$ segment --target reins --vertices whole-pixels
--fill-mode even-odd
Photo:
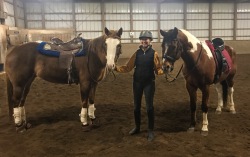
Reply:
[[[166,76],[165,79],[166,77],[166,81],[168,81],[170,83],[175,81],[178,77],[183,67],[183,63],[181,66],[181,67],[178,72],[176,76],[175,77],[171,76],[168,72],[167,75],[173,79],[171,80],[170,82]]]

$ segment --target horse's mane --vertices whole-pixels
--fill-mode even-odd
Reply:
[[[89,52],[99,52],[97,51],[103,48],[103,43],[105,42],[106,36],[107,35],[102,35],[102,36],[92,39],[89,41]]]
[[[197,49],[196,45],[198,44],[196,43],[201,43],[203,47],[206,51],[204,52],[210,57],[212,57],[212,55],[211,51],[205,42],[206,41],[201,41],[192,34],[189,32],[183,29],[180,29],[180,31],[184,34],[185,34],[188,39],[188,41],[192,43],[193,47],[193,48]]]
[[[181,32],[187,36],[188,40],[189,41],[193,43],[194,42],[200,43],[200,40],[197,38],[192,34],[186,30],[182,29],[180,29]]]

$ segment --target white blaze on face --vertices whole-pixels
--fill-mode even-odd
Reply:
[[[116,48],[119,43],[120,43],[119,39],[108,38],[107,40],[106,38],[107,50],[107,54],[106,59],[107,57],[107,65],[110,67],[114,66],[115,62],[114,64],[114,60],[116,55]]]
[[[190,52],[194,53],[197,52],[197,44],[200,44],[201,42],[193,35],[187,31],[182,29],[180,30],[187,36],[188,40],[188,42],[191,42],[193,46],[193,47]],[[213,56],[209,48],[205,42],[202,42],[203,49],[204,48],[206,50],[206,54],[207,54],[209,58],[213,58]]]

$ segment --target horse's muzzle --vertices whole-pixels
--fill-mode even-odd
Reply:
[[[165,73],[169,73],[173,71],[174,68],[175,67],[169,64],[166,65],[165,64],[162,68],[164,72]]]
[[[110,64],[112,65],[107,65],[108,71],[113,71],[115,68],[115,64]]]

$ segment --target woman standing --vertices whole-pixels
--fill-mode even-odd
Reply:
[[[154,135],[153,131],[154,127],[154,109],[153,102],[155,90],[155,74],[159,75],[163,74],[162,66],[161,66],[158,54],[152,47],[151,42],[153,38],[150,31],[146,30],[141,32],[139,37],[140,43],[139,49],[133,54],[129,60],[126,65],[120,66],[116,66],[115,71],[123,73],[128,72],[134,69],[133,82],[134,109],[135,128],[134,128],[128,133],[131,135],[137,134],[140,132],[141,116],[141,103],[143,92],[145,97],[146,105],[148,120],[148,141],[152,141],[154,139]]]

